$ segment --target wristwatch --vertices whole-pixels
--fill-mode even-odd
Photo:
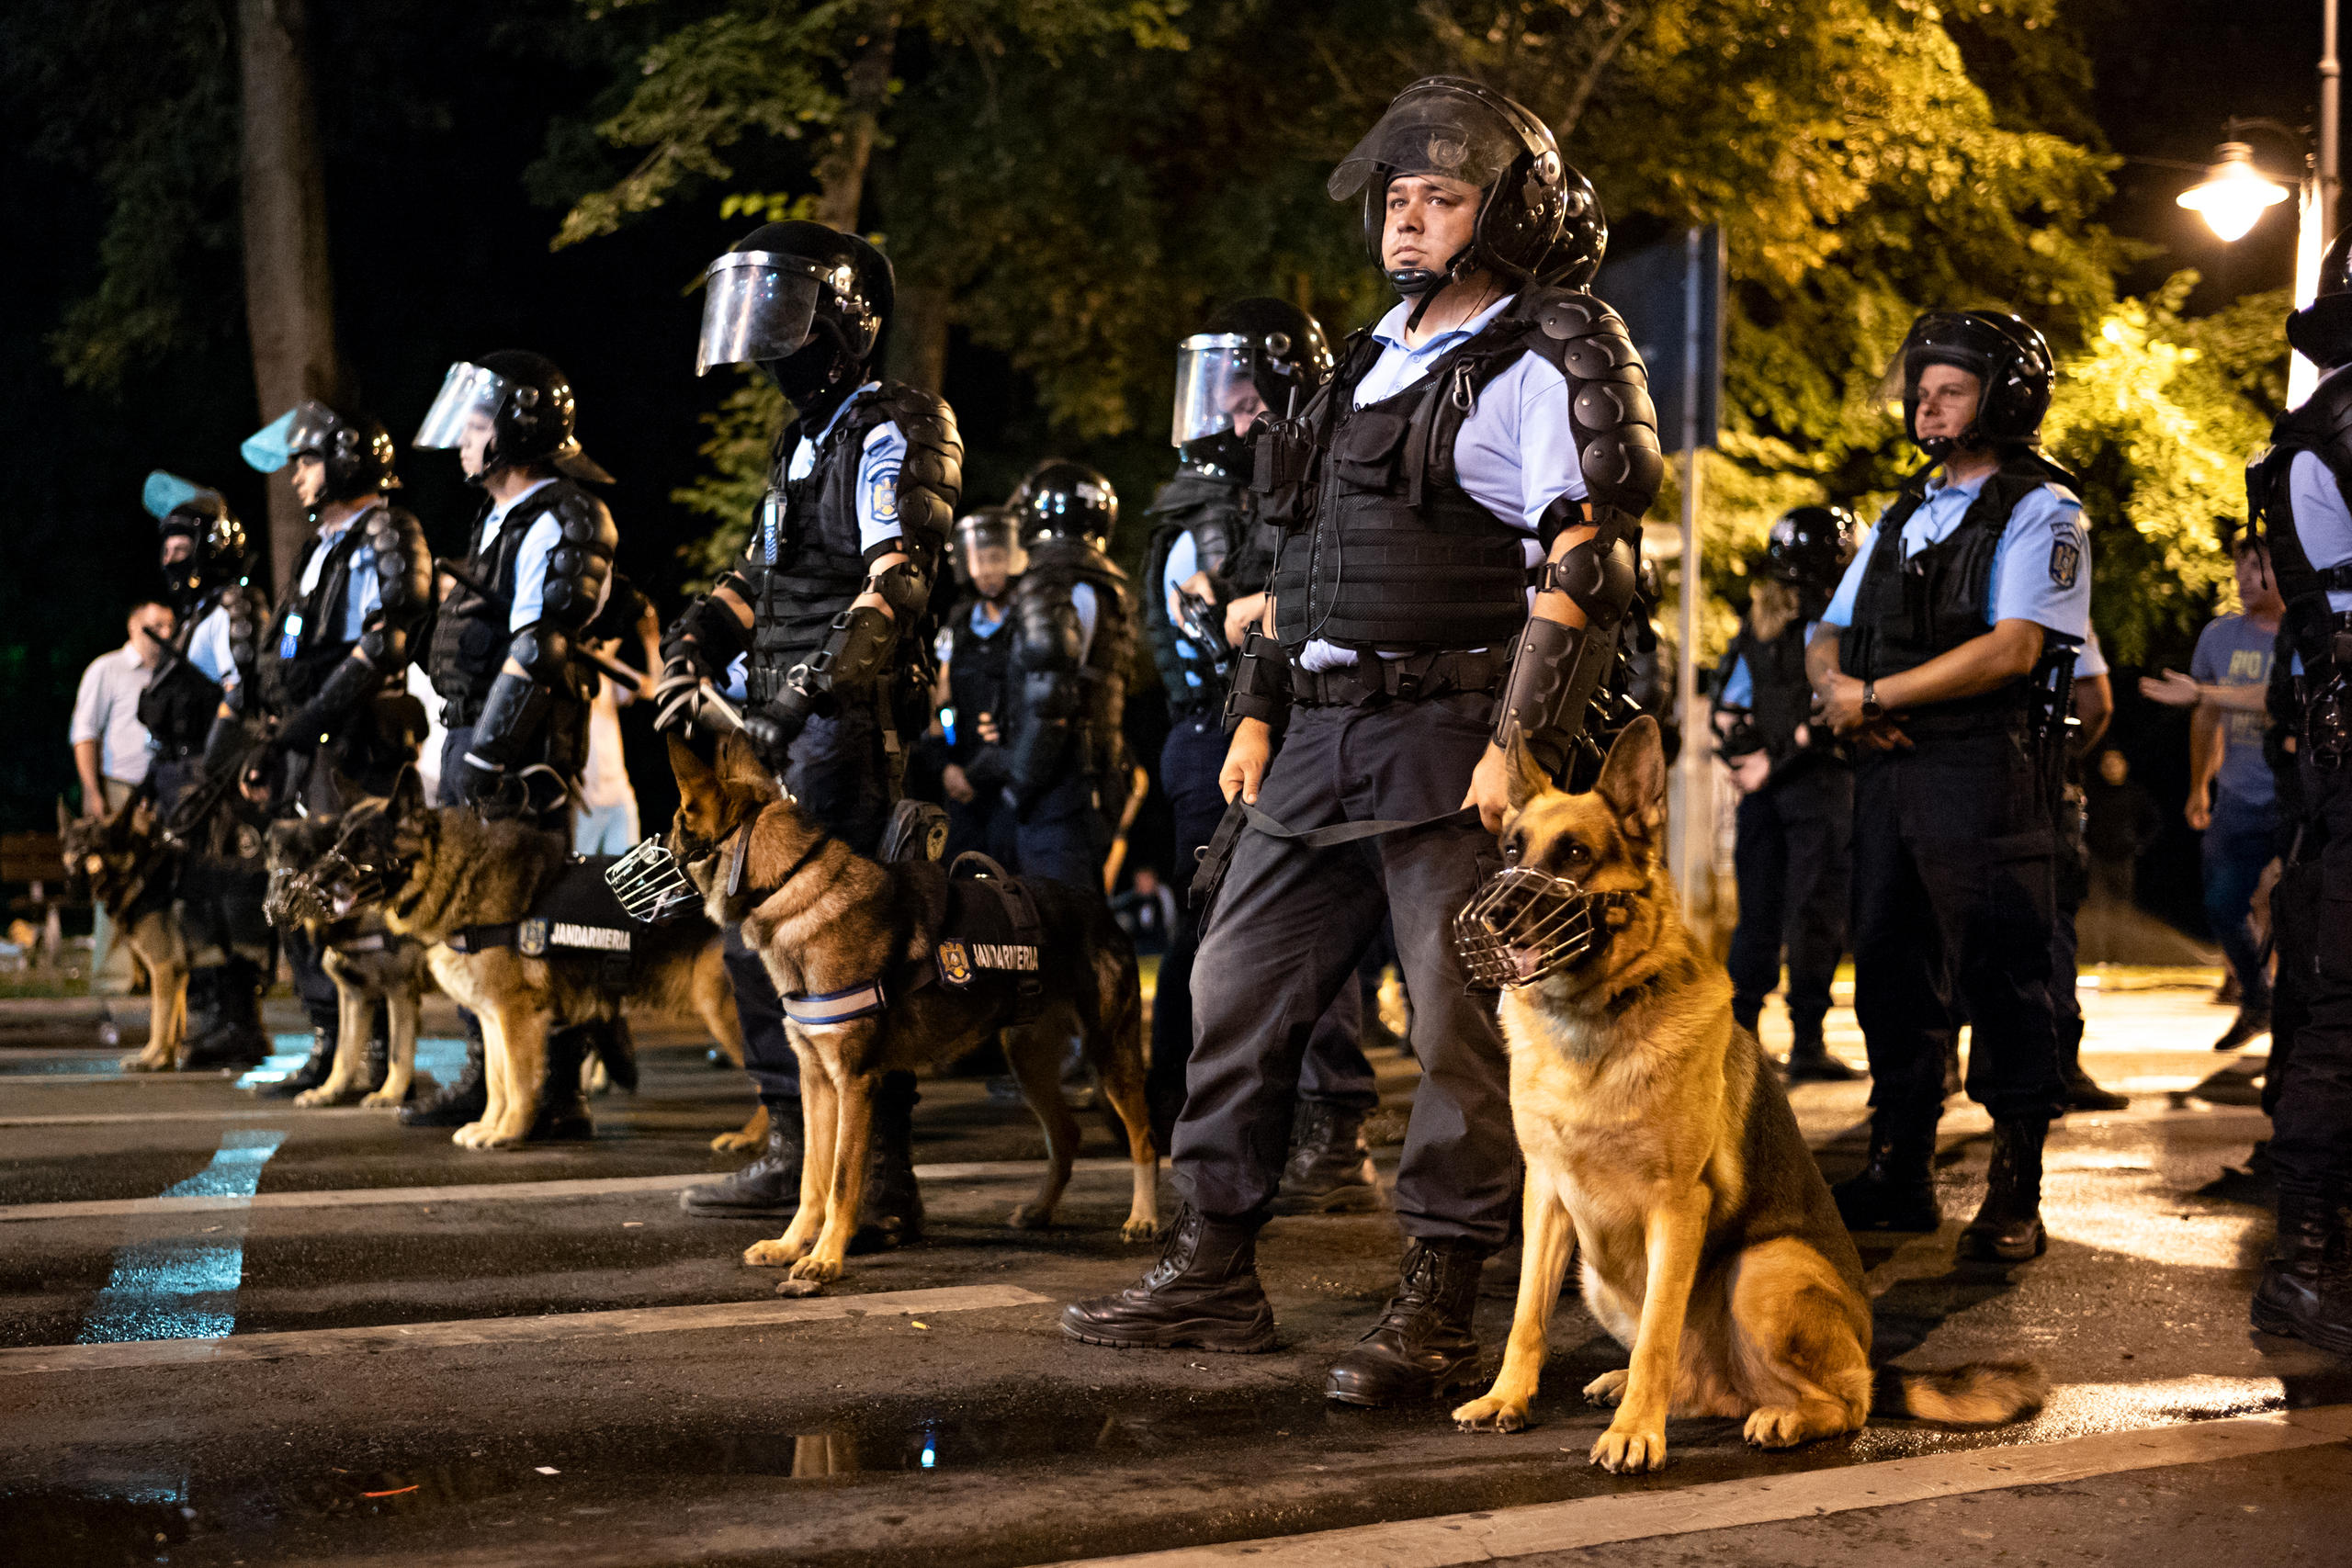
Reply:
[[[1875,679],[1865,682],[1860,712],[1864,719],[1874,722],[1883,717],[1885,711],[1875,696]]]

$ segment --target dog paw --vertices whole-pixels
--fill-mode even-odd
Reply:
[[[780,1238],[757,1242],[746,1249],[741,1259],[749,1267],[777,1267],[791,1264],[804,1256],[804,1248]]]
[[[1162,1233],[1160,1224],[1156,1219],[1130,1218],[1123,1224],[1120,1233],[1121,1240],[1125,1243],[1149,1242],[1160,1239]]]
[[[1489,1430],[1499,1433],[1511,1433],[1523,1430],[1526,1426],[1526,1406],[1524,1403],[1500,1398],[1490,1394],[1460,1405],[1453,1413],[1453,1418],[1463,1431]]]
[[[1589,1454],[1590,1462],[1616,1474],[1637,1473],[1662,1469],[1666,1460],[1667,1446],[1662,1426],[1651,1431],[1612,1424],[1595,1443]]]
[[[172,1070],[175,1062],[170,1055],[157,1056],[142,1051],[123,1055],[118,1062],[118,1070],[127,1073],[148,1073]]]
[[[1586,1385],[1582,1392],[1588,1403],[1615,1407],[1622,1400],[1629,1377],[1628,1370],[1619,1369],[1603,1373]]]
[[[379,1090],[366,1095],[359,1102],[361,1107],[367,1109],[398,1109],[405,1100],[406,1093],[394,1094],[387,1090]]]
[[[1751,1412],[1745,1424],[1743,1435],[1747,1443],[1762,1449],[1787,1449],[1806,1441],[1810,1436],[1802,1412],[1792,1406],[1762,1406]]]
[[[340,1091],[322,1085],[298,1094],[294,1099],[293,1104],[299,1108],[311,1108],[329,1107],[337,1103],[341,1097]]]
[[[1014,1209],[1008,1217],[1007,1225],[1017,1230],[1040,1231],[1047,1228],[1051,1223],[1051,1211],[1034,1204],[1024,1202]]]
[[[791,1279],[818,1282],[831,1281],[842,1277],[843,1267],[842,1260],[812,1256],[801,1259],[792,1266],[788,1275]]]
[[[759,1147],[763,1140],[748,1136],[740,1131],[723,1134],[712,1139],[709,1146],[715,1152],[729,1153],[742,1152]]]

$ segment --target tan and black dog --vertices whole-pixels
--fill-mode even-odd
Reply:
[[[531,953],[526,940],[472,946],[465,933],[524,928],[567,868],[568,840],[514,818],[486,820],[469,807],[432,808],[413,769],[403,771],[388,800],[359,804],[344,814],[334,848],[297,879],[291,896],[311,901],[313,918],[345,919],[363,908],[379,910],[390,931],[425,945],[428,969],[444,992],[479,1018],[484,1041],[486,1107],[483,1118],[456,1130],[453,1142],[475,1149],[512,1146],[526,1139],[537,1112],[550,1030],[615,1019],[626,1003],[699,1018],[729,1055],[741,1060],[742,1042],[716,927],[697,917],[630,931],[626,953],[571,949],[556,941]]]
[[[189,954],[171,898],[178,866],[178,855],[163,836],[153,799],[143,791],[102,818],[74,818],[61,799],[58,816],[62,856],[69,885],[85,886],[115,924],[117,934],[145,968],[150,978],[150,1032],[145,1047],[122,1058],[121,1069],[130,1072],[174,1071],[187,1036]]]
[[[1682,922],[1664,862],[1665,764],[1657,725],[1644,716],[1618,738],[1590,794],[1565,795],[1514,745],[1510,806],[1500,837],[1507,863],[1560,880],[1523,884],[1597,896],[1581,913],[1596,921],[1589,948],[1503,948],[1522,982],[1504,990],[1499,1011],[1510,1054],[1510,1105],[1525,1163],[1524,1247],[1513,1331],[1492,1389],[1453,1413],[1464,1428],[1521,1429],[1546,1353],[1546,1328],[1574,1246],[1589,1311],[1631,1353],[1630,1368],[1594,1379],[1584,1394],[1618,1411],[1589,1456],[1612,1472],[1655,1470],[1665,1461],[1668,1416],[1743,1418],[1748,1442],[1777,1449],[1860,1429],[1872,1408],[1871,1316],[1858,1254],[1802,1135],[1773,1066],[1751,1032],[1735,1025],[1725,971],[1697,949]],[[2048,1384],[2033,1366],[2012,1362],[1888,1376],[1889,1412],[1970,1427],[2012,1421],[2040,1405]],[[1527,930],[1505,919],[1493,927],[1507,944]]]
[[[806,1144],[799,1205],[784,1236],[748,1248],[747,1265],[790,1264],[793,1278],[819,1281],[839,1278],[863,1200],[875,1089],[883,1072],[946,1064],[994,1036],[1046,1135],[1049,1165],[1035,1195],[1010,1215],[1016,1228],[1046,1226],[1071,1173],[1080,1131],[1058,1089],[1062,1049],[1075,1038],[1127,1133],[1134,1186],[1123,1239],[1148,1239],[1158,1235],[1157,1156],[1143,1094],[1140,990],[1134,950],[1099,895],[1042,880],[1023,880],[1036,914],[1037,942],[998,967],[940,924],[952,895],[948,870],[926,860],[879,863],[855,853],[801,812],[737,736],[723,738],[715,769],[673,736],[669,748],[682,796],[666,844],[701,891],[713,921],[737,919],[786,1004],[786,1030],[799,1064]],[[836,1022],[807,1021],[830,998],[856,997],[878,986],[878,1008]],[[1013,969],[1030,976],[1034,993],[1023,1007]]]
[[[341,919],[323,919],[302,901],[284,897],[294,879],[331,851],[339,833],[342,817],[289,818],[271,824],[266,841],[271,890],[265,905],[273,924],[282,929],[300,922],[318,941],[321,964],[337,987],[337,1051],[327,1079],[294,1099],[297,1107],[334,1106],[357,1097],[363,1107],[395,1109],[406,1101],[413,1082],[422,998],[429,979],[424,944],[392,933],[380,911],[361,907]],[[388,1072],[380,1088],[368,1091],[368,1051],[379,1003],[385,1010],[389,1048]]]

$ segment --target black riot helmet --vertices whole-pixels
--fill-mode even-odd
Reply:
[[[306,400],[248,438],[240,446],[244,460],[260,473],[275,473],[302,456],[318,457],[325,468],[324,501],[356,501],[399,487],[394,469],[395,450],[390,435],[380,422],[363,412],[340,411],[316,400]]]
[[[1388,272],[1388,280],[1403,297],[1426,299],[1445,284],[1478,265],[1508,280],[1582,288],[1591,281],[1605,253],[1608,225],[1596,192],[1580,173],[1565,164],[1549,126],[1516,101],[1466,78],[1436,75],[1415,82],[1393,100],[1378,123],[1336,167],[1326,188],[1336,201],[1362,193],[1365,243],[1375,266],[1381,265],[1386,189],[1396,176],[1435,175],[1473,184],[1484,191],[1472,243],[1439,270],[1418,268]]]
[[[472,431],[485,428],[488,435],[476,470],[467,475],[468,483],[479,485],[494,469],[543,464],[574,479],[611,484],[613,478],[582,451],[576,434],[576,399],[567,376],[548,358],[526,351],[500,351],[474,362],[454,362],[411,444],[420,449],[461,449]]]
[[[1899,374],[1906,432],[1929,457],[1941,460],[1956,447],[1980,442],[1998,447],[2030,446],[2036,441],[2050,401],[2054,374],[2052,358],[2041,334],[2023,320],[2005,311],[1927,312],[1915,321],[1890,374]],[[1917,438],[1917,423],[1920,374],[1928,365],[1948,365],[1977,376],[1982,389],[1976,419],[1958,438]]]
[[[1191,463],[1239,473],[1246,457],[1248,427],[1261,415],[1285,418],[1330,378],[1335,360],[1325,333],[1314,317],[1294,303],[1269,296],[1237,300],[1215,313],[1203,330],[1181,344],[1171,441]]]
[[[1786,511],[1770,529],[1763,571],[1770,577],[1798,589],[1824,594],[1834,592],[1855,550],[1859,529],[1855,517],[1844,509],[1826,506],[1802,506]]]
[[[1022,518],[1012,506],[983,506],[956,521],[953,561],[957,577],[967,587],[978,587],[981,577],[1001,570],[1007,581],[1023,575],[1029,567]]]
[[[1025,479],[1010,503],[1020,518],[1023,541],[1033,545],[1044,539],[1082,539],[1099,548],[1106,548],[1117,524],[1118,500],[1109,479],[1087,466],[1061,459],[1046,459]]]
[[[834,397],[861,381],[896,301],[891,263],[863,238],[811,221],[791,220],[763,225],[713,263],[706,275],[704,314],[696,358],[697,376],[720,364],[760,364],[797,408]]]
[[[2322,258],[2314,298],[2311,304],[2290,312],[2285,332],[2291,346],[2324,371],[2352,363],[2352,228],[2346,228],[2332,239]]]
[[[142,505],[157,520],[158,538],[188,537],[193,547],[185,559],[163,566],[165,592],[175,611],[186,616],[208,591],[243,581],[247,569],[247,538],[242,524],[219,492],[160,469],[150,473],[142,491]]]

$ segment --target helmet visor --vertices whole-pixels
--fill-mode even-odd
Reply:
[[[1019,576],[1028,569],[1027,553],[1022,540],[1018,517],[1010,512],[991,511],[968,514],[956,525],[956,564],[967,583],[981,581],[1000,572],[1006,578]]]
[[[1265,403],[1252,375],[1250,339],[1236,333],[1203,333],[1185,339],[1180,349],[1171,442],[1178,448],[1207,436],[1247,428],[1250,423],[1265,412]]]
[[[497,409],[512,389],[508,380],[480,366],[461,361],[452,364],[438,392],[411,443],[418,449],[456,449],[461,447],[466,432],[478,421],[487,424],[494,419]]]
[[[787,357],[807,344],[821,287],[812,264],[799,257],[763,252],[738,252],[720,256],[706,276],[706,299],[695,364],[698,377],[716,365],[753,363]]]
[[[1525,147],[1523,136],[1491,104],[1462,87],[1440,83],[1407,89],[1334,170],[1326,187],[1332,200],[1349,199],[1377,177],[1384,183],[1400,175],[1440,175],[1482,187],[1490,184]]]
[[[146,511],[160,522],[169,519],[175,512],[201,497],[210,496],[219,501],[217,493],[163,470],[154,470],[149,475],[142,491],[142,502]],[[193,534],[198,530],[192,521],[184,531]]]
[[[322,456],[327,439],[337,424],[334,412],[317,400],[305,400],[250,436],[241,446],[241,453],[247,464],[262,473],[274,473],[286,467],[294,457],[303,455]]]

